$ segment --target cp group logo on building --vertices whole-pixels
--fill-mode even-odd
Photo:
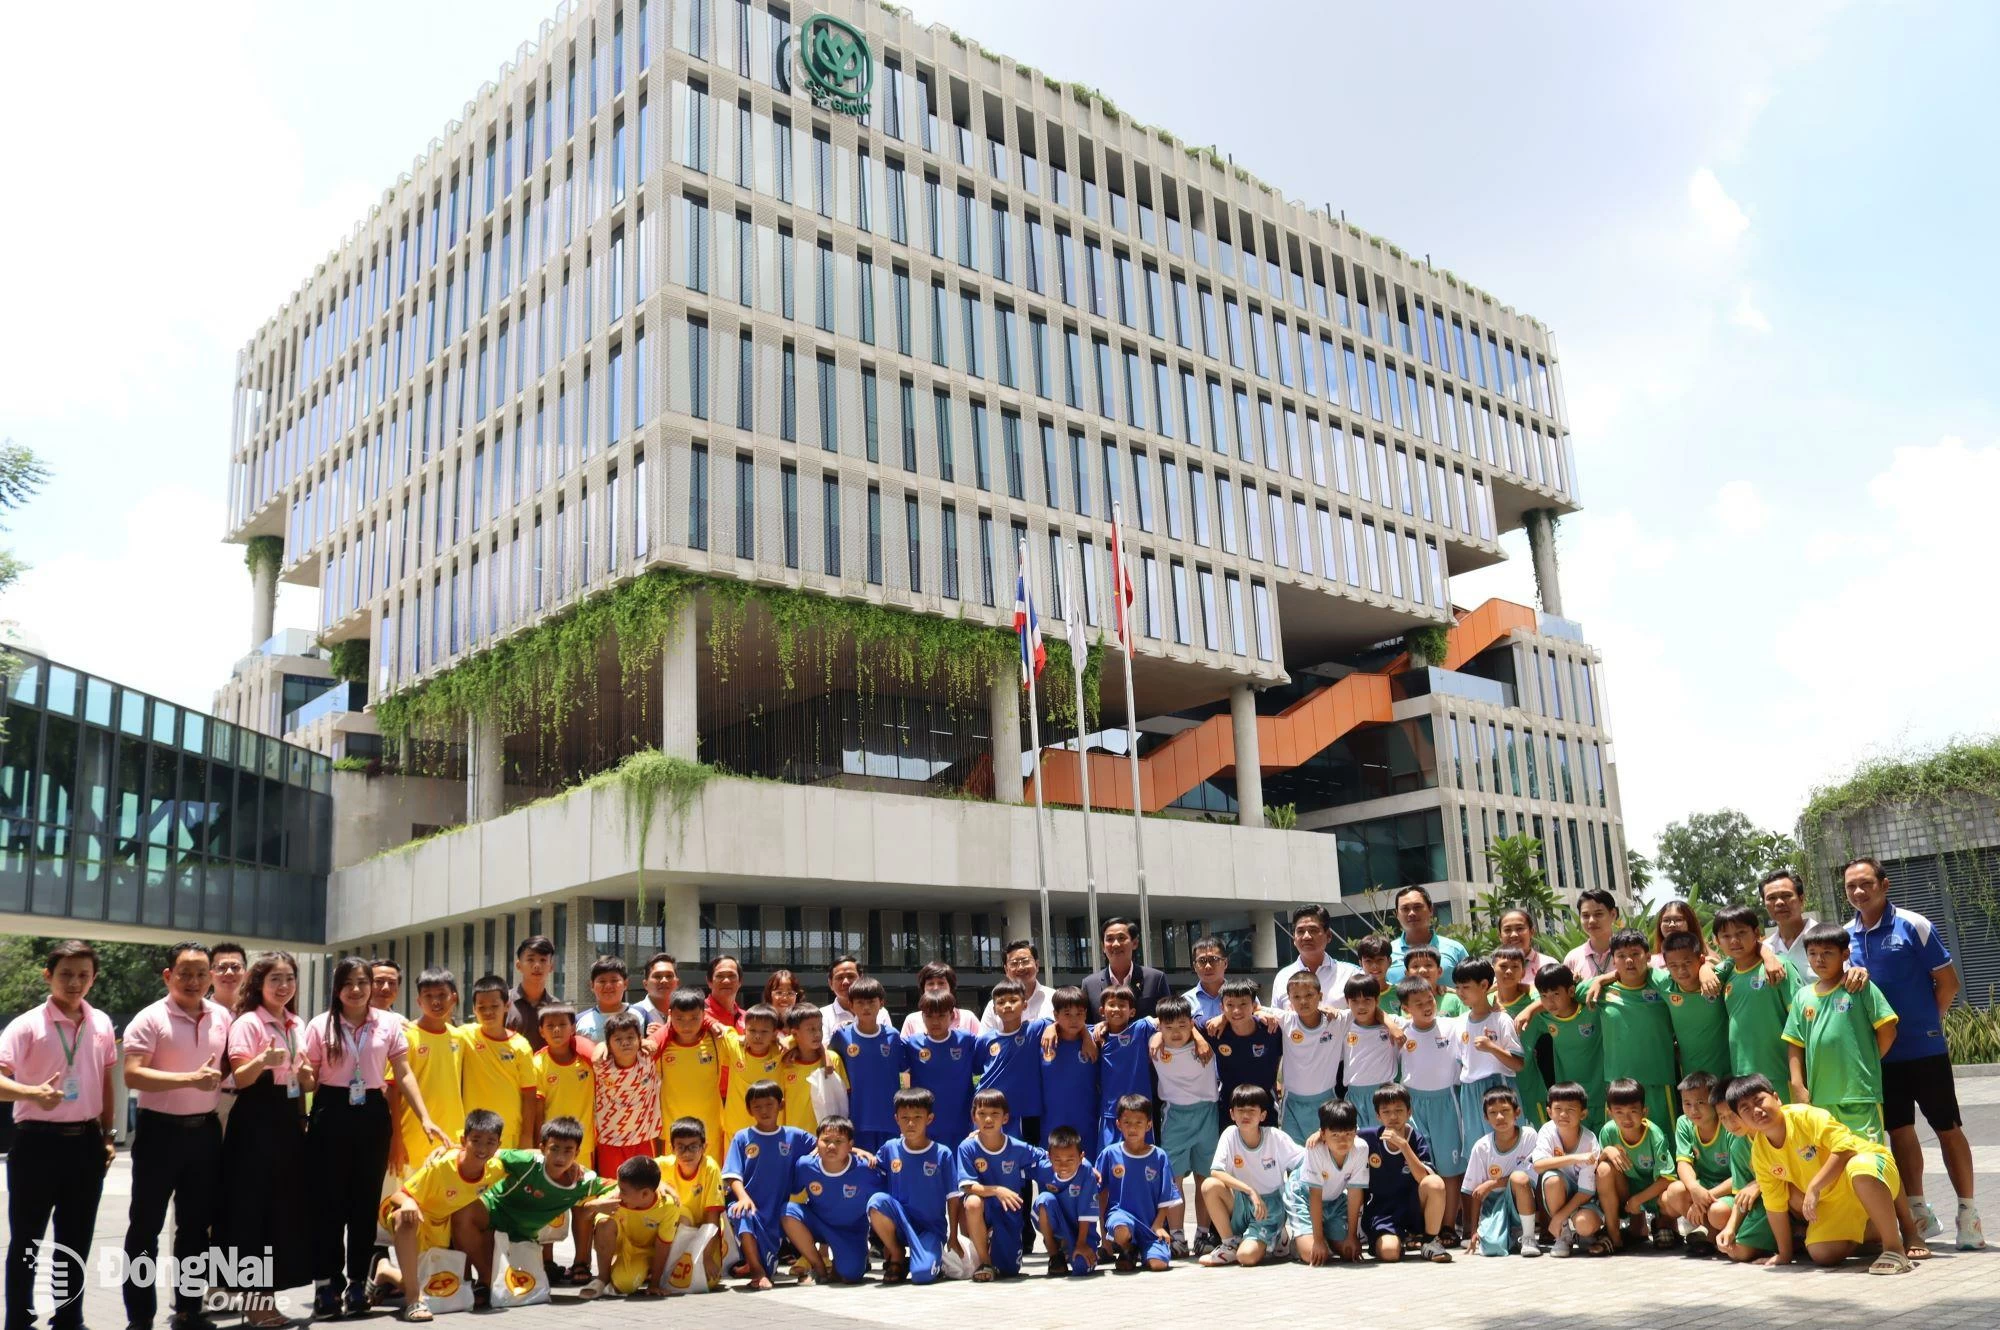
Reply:
[[[806,20],[797,39],[798,56],[808,92],[816,107],[857,117],[868,116],[874,70],[871,52],[861,32],[849,23],[831,15],[817,14]]]

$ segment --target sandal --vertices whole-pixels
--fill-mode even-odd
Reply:
[[[1601,1257],[1613,1254],[1614,1248],[1608,1235],[1601,1232],[1592,1237],[1585,1245],[1583,1250],[1585,1255],[1593,1257]]]
[[[566,1272],[566,1279],[570,1285],[577,1286],[585,1284],[591,1280],[592,1274],[590,1265],[586,1262],[574,1263]]]
[[[902,1284],[908,1280],[910,1267],[907,1259],[901,1260],[884,1260],[881,1281],[884,1285]]]
[[[548,1262],[544,1264],[544,1276],[549,1288],[557,1288],[568,1287],[572,1282],[570,1272],[557,1263]]]
[[[1915,1268],[1913,1261],[1906,1255],[1884,1249],[1867,1269],[1870,1275],[1893,1275],[1913,1272]]]
[[[1906,1253],[1909,1259],[1915,1262],[1929,1260],[1933,1254],[1932,1250],[1922,1241],[1906,1242]]]
[[[984,1283],[994,1282],[998,1275],[997,1268],[989,1263],[979,1265],[972,1278],[973,1282]]]
[[[586,1283],[579,1289],[578,1296],[581,1300],[594,1300],[606,1293],[608,1286],[605,1280],[593,1278]]]
[[[429,1322],[435,1319],[434,1315],[421,1297],[399,1309],[397,1316],[400,1321],[416,1323]]]

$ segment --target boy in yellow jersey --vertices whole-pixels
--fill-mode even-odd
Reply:
[[[621,1163],[618,1172],[618,1206],[595,1231],[594,1245],[599,1273],[579,1290],[579,1297],[588,1301],[608,1292],[636,1297],[665,1297],[679,1293],[668,1282],[667,1262],[684,1213],[672,1189],[662,1186],[662,1174],[657,1160],[636,1156]]]
[[[722,1139],[721,1058],[719,1041],[707,1017],[705,996],[698,990],[682,987],[670,999],[669,1022],[646,1036],[661,1071],[661,1100],[663,1128],[682,1118],[693,1118],[703,1123],[709,1154],[719,1168],[726,1141]]]
[[[1895,1196],[1902,1183],[1888,1148],[1860,1137],[1818,1105],[1782,1104],[1767,1078],[1754,1074],[1731,1081],[1726,1100],[1753,1130],[1751,1159],[1776,1251],[1761,1264],[1784,1266],[1794,1261],[1793,1212],[1806,1220],[1805,1248],[1815,1265],[1838,1266],[1873,1232],[1883,1248],[1869,1268],[1870,1274],[1893,1275],[1914,1271],[1897,1219]]]
[[[424,1299],[427,1290],[416,1286],[421,1256],[426,1251],[451,1246],[451,1216],[460,1208],[477,1201],[482,1191],[505,1175],[498,1157],[502,1122],[491,1110],[474,1110],[463,1118],[462,1143],[455,1147],[440,1147],[409,1171],[397,1193],[381,1202],[381,1225],[394,1234],[394,1259],[379,1262],[374,1279],[401,1285],[404,1298],[403,1321],[419,1322],[434,1319]]]
[[[509,1030],[505,1024],[508,1009],[507,984],[497,976],[487,975],[473,985],[474,1024],[460,1028],[458,1033],[464,1047],[462,1067],[462,1096],[467,1109],[486,1108],[500,1115],[504,1122],[502,1149],[515,1149],[535,1140],[541,1122],[533,1048],[524,1037]]]
[[[451,1023],[460,999],[454,974],[447,968],[428,968],[420,973],[417,986],[418,1020],[404,1024],[411,1072],[434,1121],[449,1131],[467,1118],[461,1088],[464,1047],[462,1032]],[[406,1106],[398,1115],[396,1145],[401,1160],[390,1161],[406,1169],[423,1164],[436,1146]]]
[[[843,1089],[848,1081],[844,1061],[839,1053],[824,1043],[824,1012],[812,1004],[800,1001],[786,1015],[785,1020],[791,1043],[778,1079],[784,1090],[782,1125],[800,1128],[816,1134],[819,1118],[812,1091],[814,1074],[824,1071],[836,1077]]]
[[[744,1030],[740,1035],[733,1030],[726,1031],[720,1039],[723,1153],[737,1132],[751,1125],[752,1119],[745,1102],[745,1095],[750,1086],[760,1081],[777,1079],[781,1074],[787,1051],[779,1042],[780,1017],[773,1008],[760,1003],[747,1009],[743,1014]]]
[[[544,1047],[533,1055],[541,1121],[566,1116],[576,1118],[584,1127],[581,1158],[595,1159],[595,1099],[592,1061],[578,1045],[574,1009],[567,1004],[552,1003],[541,1008],[537,1014]],[[576,1255],[565,1282],[578,1283],[588,1280],[593,1214],[582,1207],[573,1212]],[[544,1246],[545,1262],[554,1283],[556,1271],[552,1247]]]
[[[720,1289],[719,1277],[724,1251],[722,1212],[728,1197],[722,1179],[721,1170],[710,1151],[706,1125],[696,1118],[684,1117],[675,1120],[667,1131],[671,1156],[657,1160],[665,1184],[678,1198],[683,1222],[690,1226],[715,1225],[718,1233],[701,1257],[706,1260],[710,1289]],[[669,1283],[677,1289],[686,1289],[691,1277],[691,1262],[667,1271]]]

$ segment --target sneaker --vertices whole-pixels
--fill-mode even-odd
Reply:
[[[1573,1241],[1571,1235],[1567,1231],[1556,1237],[1547,1253],[1550,1257],[1559,1258],[1567,1258],[1573,1255]]]
[[[1543,1249],[1532,1232],[1528,1232],[1523,1235],[1519,1243],[1518,1256],[1524,1258],[1538,1258],[1544,1255]]]
[[[1983,1227],[1975,1205],[1970,1200],[1960,1200],[1956,1216],[1956,1247],[1960,1250],[1976,1250],[1985,1247]]]
[[[1910,1204],[1913,1215],[1920,1228],[1921,1236],[1927,1240],[1939,1238],[1943,1235],[1943,1226],[1929,1202],[1921,1197],[1910,1197]]]
[[[1206,1254],[1218,1245],[1219,1239],[1214,1229],[1206,1226],[1199,1226],[1196,1231],[1193,1247],[1193,1254],[1197,1257]]]
[[[1170,1255],[1173,1260],[1184,1260],[1189,1259],[1190,1254],[1188,1241],[1183,1230],[1176,1228],[1170,1235]]]

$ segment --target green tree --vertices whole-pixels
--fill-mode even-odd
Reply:
[[[1658,872],[1677,886],[1683,896],[1700,905],[1716,907],[1755,902],[1757,878],[1770,869],[1796,863],[1800,847],[1789,835],[1760,828],[1739,810],[1727,809],[1692,814],[1667,826],[1658,839],[1656,858]]]
[[[1637,850],[1627,847],[1627,867],[1631,893],[1634,899],[1642,899],[1654,876],[1654,867],[1653,862]]]
[[[0,442],[0,514],[18,508],[37,492],[48,476],[47,469],[29,448],[8,439]],[[28,566],[8,549],[0,548],[0,593],[4,593]],[[0,648],[0,680],[11,676],[17,660],[9,653]],[[6,731],[4,714],[0,714],[0,739],[4,739]],[[0,521],[0,532],[7,529],[4,521]]]
[[[160,973],[167,967],[168,947],[162,946],[93,941],[99,957],[98,975],[87,1000],[120,1022],[165,995]],[[61,938],[23,935],[0,935],[0,1023],[41,1004],[49,996],[42,971],[46,954]]]

